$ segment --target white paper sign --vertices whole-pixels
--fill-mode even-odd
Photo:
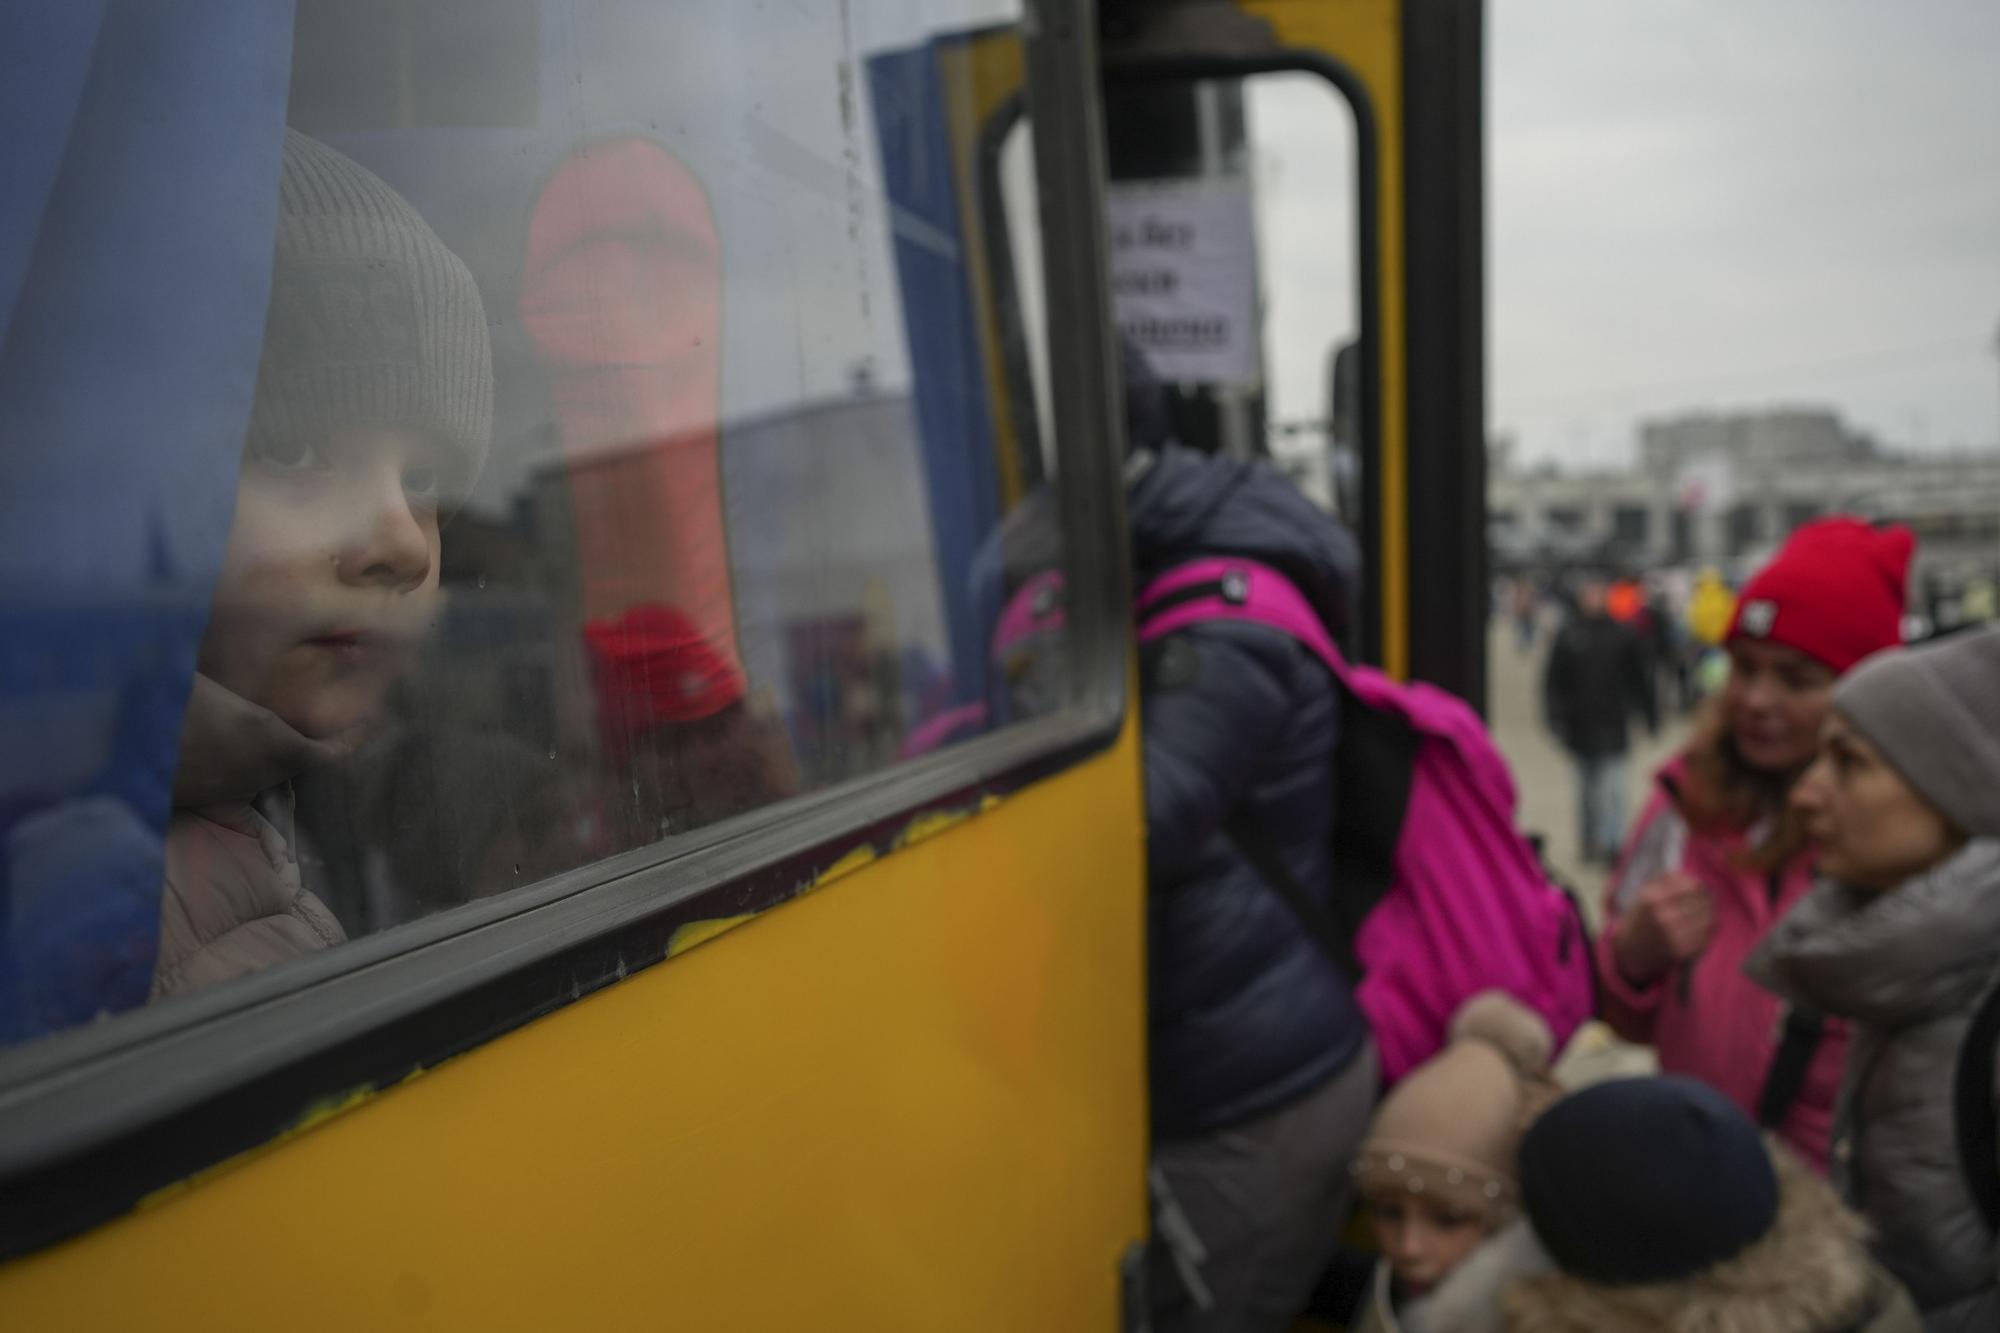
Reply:
[[[1189,382],[1240,384],[1258,379],[1260,363],[1257,345],[1253,203],[1247,179],[1203,178],[1185,180],[1111,183],[1106,199],[1114,318],[1122,334],[1144,352],[1161,379]]]

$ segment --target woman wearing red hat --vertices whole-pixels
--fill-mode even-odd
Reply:
[[[1603,1017],[1621,1037],[1656,1047],[1663,1071],[1696,1077],[1715,1086],[1824,1171],[1847,1040],[1845,1024],[1780,1002],[1742,975],[1742,964],[1765,935],[1811,887],[1816,854],[1786,798],[1814,757],[1835,680],[1871,653],[1899,644],[1913,540],[1907,530],[1844,517],[1819,520],[1797,530],[1776,557],[1743,588],[1725,643],[1732,664],[1728,684],[1704,713],[1685,751],[1663,768],[1611,880],[1597,954]]]
[[[616,781],[608,812],[620,848],[642,845],[786,798],[800,789],[796,763],[780,722],[753,708],[743,672],[680,609],[644,602],[613,618],[586,623],[583,634],[596,683],[600,740]]]

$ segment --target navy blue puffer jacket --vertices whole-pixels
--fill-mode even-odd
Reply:
[[[1187,627],[1163,641],[1144,688],[1142,719],[1149,846],[1150,1045],[1153,1125],[1156,1138],[1205,1133],[1275,1109],[1340,1071],[1367,1041],[1366,1021],[1346,981],[1221,830],[1239,812],[1282,854],[1300,883],[1331,896],[1330,822],[1336,795],[1331,756],[1340,725],[1339,696],[1329,671],[1306,649],[1278,630],[1239,622],[1206,622]],[[1357,558],[1350,536],[1269,466],[1216,459],[1168,444],[1128,489],[1137,588],[1176,565],[1211,555],[1239,555],[1279,568],[1337,629],[1346,622]]]

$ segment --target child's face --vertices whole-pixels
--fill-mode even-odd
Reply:
[[[233,525],[199,661],[205,674],[314,739],[332,738],[377,718],[409,648],[434,619],[438,602],[440,455],[415,433],[393,430],[347,431],[315,444],[254,444],[245,451]]]
[[[1368,1206],[1378,1246],[1389,1263],[1400,1294],[1413,1297],[1425,1294],[1467,1257],[1490,1234],[1484,1218],[1425,1195],[1369,1198]]]

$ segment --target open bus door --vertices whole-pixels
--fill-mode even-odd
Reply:
[[[1194,313],[1226,323],[1232,309],[1249,310],[1247,356],[1212,358],[1219,368],[1191,388],[1222,407],[1206,414],[1216,446],[1247,436],[1253,453],[1284,452],[1300,435],[1332,448],[1335,495],[1346,471],[1359,499],[1348,518],[1368,555],[1359,651],[1394,674],[1431,680],[1484,707],[1486,584],[1485,570],[1482,7],[1439,0],[1263,0],[1169,3],[1105,0],[1103,49],[1107,145],[1114,206],[1124,177],[1136,188],[1170,186],[1181,196],[1166,204],[1198,227],[1191,186],[1247,193],[1256,221],[1226,283],[1193,303]],[[1142,300],[1116,316],[1128,332],[1162,328],[1163,349],[1201,319],[1147,324]],[[1328,379],[1352,386],[1352,427],[1329,400]],[[1329,375],[1329,361],[1349,343],[1352,375]],[[1340,310],[1342,318],[1313,325],[1311,314]],[[1338,247],[1344,262],[1328,264],[1326,250]]]

